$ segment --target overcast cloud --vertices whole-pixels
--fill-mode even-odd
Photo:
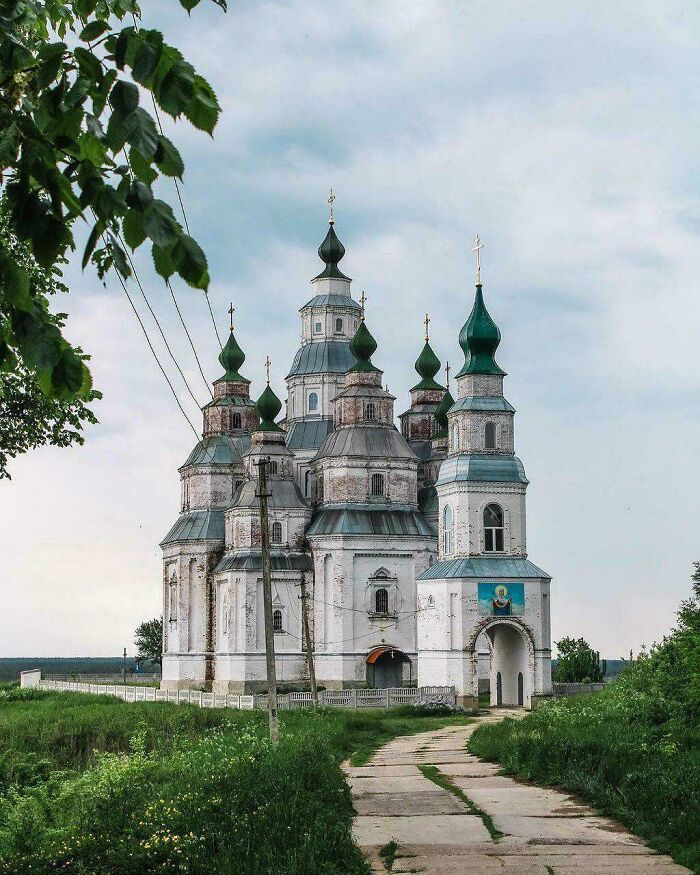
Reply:
[[[693,2],[437,2],[233,3],[227,16],[205,2],[189,18],[173,0],[146,0],[147,24],[159,26],[214,85],[225,111],[213,140],[181,125],[172,133],[187,162],[184,196],[192,229],[210,256],[213,304],[224,332],[230,299],[236,304],[237,336],[248,357],[243,370],[260,394],[265,355],[272,357],[275,389],[280,393],[299,338],[298,308],[310,297],[308,282],[320,269],[315,250],[325,234],[327,189],[336,188],[336,229],[348,252],[342,267],[368,295],[368,323],[378,341],[377,361],[401,411],[406,408],[426,310],[431,314],[432,344],[441,360],[461,365],[457,336],[473,302],[473,235],[482,235],[486,303],[504,335],[497,360],[508,373],[506,395],[516,408],[516,448],[529,476],[529,558],[553,574],[552,636],[581,635],[613,659],[663,636],[688,589],[692,561],[700,558],[696,505],[700,491],[700,370],[698,360],[700,200],[698,196],[700,11]],[[2,655],[111,655],[131,646],[136,623],[160,613],[160,540],[175,519],[179,502],[178,470],[196,440],[163,382],[118,285],[70,270],[69,336],[92,353],[95,384],[105,393],[84,448],[39,450],[12,464],[13,481],[0,484]],[[168,296],[143,254],[139,271],[193,388],[203,403],[206,392]],[[209,378],[219,376],[216,338],[201,294],[178,286],[179,297]],[[201,417],[165,354],[163,360],[197,429]]]

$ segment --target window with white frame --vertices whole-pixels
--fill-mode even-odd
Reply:
[[[484,552],[504,552],[504,516],[503,509],[497,504],[489,504],[484,509],[483,513],[484,535]]]
[[[383,474],[379,473],[374,473],[371,477],[371,496],[380,497],[385,495],[385,478]]]
[[[308,411],[313,412],[317,411],[318,407],[318,394],[315,392],[310,392],[308,396]]]
[[[272,523],[271,532],[271,540],[272,544],[283,544],[283,536],[282,525],[280,521],[276,521]]]
[[[279,633],[283,632],[283,613],[281,609],[274,609],[273,612],[273,631]]]
[[[322,322],[317,320],[314,324],[314,334],[318,334],[322,333]]]
[[[443,517],[443,551],[445,555],[450,555],[453,551],[454,523],[454,517],[452,508],[448,505],[444,508]]]
[[[484,445],[486,449],[496,449],[496,426],[494,422],[487,422],[485,425],[485,440]]]
[[[387,587],[379,587],[375,590],[374,597],[375,602],[374,607],[375,613],[380,614],[389,614],[389,593]]]
[[[335,332],[338,333],[342,333],[343,331],[343,322],[342,318],[336,318],[335,323]]]

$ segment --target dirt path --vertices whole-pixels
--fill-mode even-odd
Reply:
[[[376,873],[390,872],[441,875],[501,873],[505,875],[599,875],[679,875],[690,871],[648,848],[640,840],[612,820],[602,817],[561,791],[524,785],[497,774],[498,766],[482,762],[466,752],[466,741],[478,724],[508,715],[502,710],[497,716],[485,717],[466,727],[454,727],[396,739],[379,750],[365,767],[347,768],[357,815],[354,828],[356,840],[368,856]]]

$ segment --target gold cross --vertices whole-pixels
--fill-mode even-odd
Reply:
[[[475,245],[471,251],[476,253],[476,284],[481,286],[480,265],[480,252],[482,248],[483,250],[485,244],[481,241],[478,233],[475,238]]]
[[[233,313],[235,312],[235,308],[231,302],[228,312],[230,316],[230,330],[232,333],[234,329],[233,322]]]
[[[266,358],[265,366],[266,370],[266,378],[267,384],[269,387],[270,381],[270,371],[271,361],[268,355]]]
[[[365,304],[368,299],[363,289],[362,295],[360,299],[361,307],[361,318],[364,322],[365,318]]]
[[[334,224],[334,211],[333,207],[335,199],[335,195],[332,188],[330,190],[330,194],[328,199],[328,203],[330,208],[330,213],[329,224]]]
[[[429,340],[429,327],[428,327],[431,320],[430,319],[429,315],[426,313],[424,322],[425,326],[425,338],[426,344]]]
[[[449,391],[449,382],[450,366],[448,361],[446,364],[445,370],[446,376],[446,387]]]

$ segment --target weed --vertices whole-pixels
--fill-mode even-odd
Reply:
[[[436,766],[430,765],[419,765],[420,770],[424,776],[445,790],[451,793],[458,799],[466,804],[472,814],[479,816],[494,842],[497,842],[505,835],[496,828],[491,817],[478,806],[465,794],[463,790],[454,784],[449,777],[440,771]]]
[[[385,869],[390,873],[396,858],[398,849],[398,844],[393,838],[392,840],[379,849],[379,855],[382,859]]]

